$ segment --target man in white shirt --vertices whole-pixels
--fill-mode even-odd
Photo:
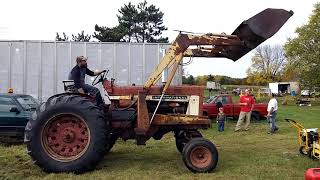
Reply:
[[[278,103],[275,97],[275,94],[271,93],[269,95],[270,99],[268,104],[267,111],[268,111],[267,118],[270,128],[270,132],[267,133],[271,133],[271,134],[278,130],[278,127],[276,127],[275,121],[278,108]]]

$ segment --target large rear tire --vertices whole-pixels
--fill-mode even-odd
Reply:
[[[108,126],[103,112],[89,100],[83,97],[76,95],[63,95],[51,98],[40,106],[32,116],[25,129],[25,142],[27,145],[27,150],[34,163],[47,172],[70,172],[81,173],[86,171],[93,170],[100,160],[102,160],[108,146]]]

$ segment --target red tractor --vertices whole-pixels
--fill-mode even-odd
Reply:
[[[75,172],[79,173],[94,169],[95,167],[111,149],[118,138],[125,140],[135,138],[137,145],[145,145],[146,141],[150,139],[160,140],[165,133],[174,132],[177,148],[182,154],[182,158],[187,168],[194,172],[209,172],[215,168],[218,162],[218,152],[214,144],[203,137],[198,129],[206,129],[210,127],[210,120],[206,116],[201,116],[202,110],[203,92],[204,88],[197,86],[169,86],[178,67],[184,57],[224,57],[236,61],[277,32],[293,13],[280,9],[267,9],[240,24],[232,35],[220,34],[209,34],[199,35],[180,33],[147,81],[143,86],[116,86],[114,82],[105,78],[105,74],[101,74],[93,83],[103,83],[104,91],[108,92],[107,98],[112,103],[101,108],[96,105],[95,98],[85,94],[75,93],[72,87],[72,82],[65,82],[65,93],[54,95],[40,105],[32,116],[25,129],[25,141],[28,153],[32,158],[34,163],[47,172]],[[164,86],[155,86],[165,68],[170,68],[171,71]]]

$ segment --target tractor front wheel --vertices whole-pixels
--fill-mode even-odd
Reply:
[[[179,152],[182,153],[183,149],[187,142],[188,143],[192,138],[201,137],[202,137],[202,134],[197,130],[181,130],[176,132],[175,133],[176,147]]]
[[[108,140],[107,144],[108,144],[107,148],[106,149],[106,153],[109,153],[113,147],[116,142],[118,138],[117,136],[111,136]]]
[[[301,146],[299,149],[300,154],[304,155],[308,155],[308,152],[306,151],[304,146]]]
[[[317,159],[316,155],[315,157],[313,153],[313,148],[312,147],[308,150],[308,154],[307,154],[310,159],[315,160]]]
[[[218,152],[214,144],[210,141],[206,139],[202,138],[194,138],[186,144],[182,152],[184,164],[186,165],[188,169],[195,173],[200,173],[209,172],[213,170],[216,166],[218,162]]]

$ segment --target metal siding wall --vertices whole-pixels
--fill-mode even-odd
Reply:
[[[154,55],[158,53],[158,46],[153,44],[146,44],[145,47],[145,61],[144,82],[147,80],[150,75],[154,70],[156,66],[158,63],[158,56],[156,56]]]
[[[10,57],[9,52],[10,43],[8,42],[0,42],[0,77],[0,92],[7,92],[9,83],[9,62],[10,64],[9,57]]]
[[[69,43],[57,43],[57,55],[56,53],[57,59],[57,93],[61,93],[64,92],[62,81],[68,79],[68,76],[72,66],[71,67],[70,58],[71,60],[70,56]]]
[[[52,42],[30,41],[0,41],[0,93],[5,93],[9,87],[14,88],[14,93],[26,93],[31,95],[40,100],[44,101],[53,94],[63,92],[63,87],[62,80],[66,80],[71,69],[75,64],[75,58],[82,55],[88,57],[88,67],[93,70],[109,69],[108,78],[115,78],[116,85],[130,85],[133,83],[137,85],[143,85],[156,66],[162,58],[165,53],[161,52],[170,47],[168,44],[151,44],[129,43],[98,43],[91,42],[87,43],[79,42]],[[182,75],[182,67],[180,67],[172,83],[178,85],[182,83],[181,79]],[[87,77],[86,80],[91,85],[93,78]],[[158,83],[161,84],[161,79]]]
[[[70,62],[71,64],[71,69],[76,63],[76,57],[82,55],[86,54],[85,53],[85,45],[84,43],[76,42],[72,42],[71,45],[72,50],[71,53],[71,58]]]
[[[102,58],[101,65],[101,69],[108,69],[109,71],[107,77],[109,78],[113,78],[114,70],[115,67],[113,66],[114,58],[114,44],[101,44],[101,60]]]
[[[140,85],[144,83],[142,80],[143,78],[143,50],[141,47],[141,45],[131,44],[130,57],[130,70],[131,84],[133,84]]]
[[[11,62],[11,87],[14,88],[15,92],[18,93],[23,93],[23,70],[24,52],[24,43],[22,42],[15,42],[13,43],[12,43],[10,52]]]
[[[38,97],[39,88],[39,83],[40,77],[39,79],[40,67],[41,63],[40,62],[41,58],[40,57],[40,43],[36,43],[31,42],[33,43],[26,43],[26,50],[27,48],[26,57],[26,67],[25,71],[21,71],[26,77],[26,92],[24,92],[40,99],[40,97]],[[16,88],[14,86],[14,92],[16,92]],[[43,78],[43,73],[42,76]]]
[[[129,63],[129,46],[126,44],[116,44],[116,63],[115,68],[116,66],[115,80],[116,84],[121,86],[122,85],[129,85],[128,79]]]
[[[100,69],[99,56],[99,44],[86,44],[86,57],[88,57],[88,68],[92,70],[93,71]],[[86,81],[87,84],[91,84],[94,79],[94,77],[91,77],[87,76]],[[74,61],[73,67],[75,64],[75,56],[74,59],[73,57]]]
[[[55,59],[55,44],[53,43],[42,43],[42,99],[46,100],[47,99],[53,94],[54,94],[54,89],[55,73],[55,69],[54,65]]]

